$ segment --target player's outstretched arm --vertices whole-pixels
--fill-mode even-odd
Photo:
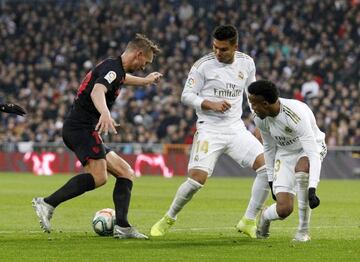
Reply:
[[[23,108],[18,105],[10,103],[6,104],[0,104],[0,111],[8,113],[16,114],[22,116],[23,116],[27,113],[26,112]]]
[[[152,72],[154,73],[151,73],[145,77],[138,77],[127,73],[124,82],[124,84],[128,85],[132,85],[136,86],[141,85],[147,85],[151,84],[156,83],[160,80],[163,75],[161,73],[157,72]]]

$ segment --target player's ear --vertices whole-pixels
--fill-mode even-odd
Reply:
[[[143,51],[142,50],[138,50],[137,53],[137,58],[139,58],[143,55]]]

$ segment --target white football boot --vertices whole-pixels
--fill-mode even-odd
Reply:
[[[264,208],[260,213],[257,228],[257,233],[256,231],[257,238],[261,239],[265,239],[269,237],[270,235],[269,230],[270,226],[270,222],[269,220],[265,220],[263,214],[265,210]]]
[[[44,199],[45,198],[34,198],[32,201],[32,205],[36,213],[40,220],[40,226],[44,231],[45,232],[49,233],[51,232],[51,228],[50,219],[51,219],[55,208],[45,202]]]
[[[136,228],[132,226],[128,227],[121,227],[115,224],[113,234],[114,238],[121,239],[141,239],[148,240],[149,238],[145,235],[139,232]]]
[[[295,235],[294,239],[293,240],[293,241],[302,242],[307,242],[311,240],[311,238],[308,233],[309,232],[304,232],[298,231]]]

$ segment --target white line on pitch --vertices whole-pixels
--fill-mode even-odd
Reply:
[[[203,232],[211,231],[232,230],[236,230],[236,228],[234,227],[200,227],[198,228],[174,228],[170,231],[176,231],[180,232],[185,231],[205,231]],[[336,228],[340,229],[345,228],[359,228],[360,230],[360,225],[334,225],[330,226],[312,226],[311,229],[332,229]],[[28,232],[30,234],[34,234],[43,233],[43,231],[24,231],[18,230],[20,231],[2,230],[4,231],[0,231],[0,234],[6,234],[21,233],[19,232],[24,233]],[[65,234],[70,233],[85,233],[83,234],[94,233],[91,231],[77,230],[67,231],[65,230],[61,232]],[[272,229],[279,230],[290,230],[298,228],[296,227],[272,227]],[[45,235],[51,236],[51,234],[45,234],[44,232],[44,236]],[[54,233],[58,233],[60,232],[55,230]]]
[[[236,228],[234,227],[202,227],[200,228],[175,228],[171,230],[174,231],[210,231],[229,230],[233,230]],[[360,230],[360,225],[350,225],[338,226],[334,225],[332,226],[328,225],[330,226],[312,226],[311,229],[320,229],[343,228],[359,228]],[[295,229],[298,227],[271,227],[272,229],[279,230],[286,230]]]

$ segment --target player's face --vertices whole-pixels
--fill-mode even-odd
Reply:
[[[142,51],[137,51],[131,68],[130,71],[144,70],[147,65],[152,63],[153,59],[153,53],[151,52],[148,54]]]
[[[258,117],[262,119],[267,118],[265,117],[269,116],[269,108],[270,104],[266,101],[264,99],[262,96],[258,96],[249,94],[249,101],[251,105],[252,108]]]
[[[226,63],[229,64],[233,62],[234,58],[235,51],[237,50],[238,46],[237,44],[232,44],[227,40],[222,41],[215,39],[213,39],[213,50],[215,54],[218,61],[222,63]]]

